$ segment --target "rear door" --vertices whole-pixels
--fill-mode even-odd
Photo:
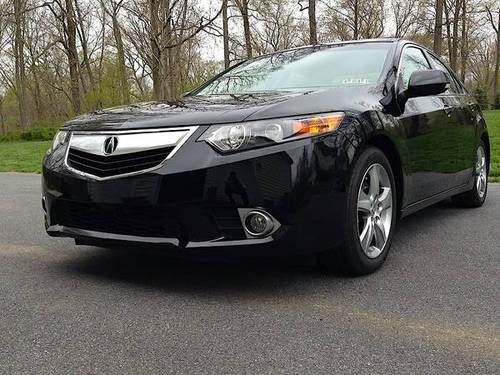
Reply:
[[[469,183],[473,175],[472,170],[475,159],[475,120],[476,118],[474,101],[470,97],[456,77],[438,58],[430,53],[428,53],[429,60],[434,68],[444,71],[448,76],[450,80],[450,84],[448,90],[440,96],[443,101],[449,117],[452,121],[452,126],[448,137],[449,141],[454,143],[455,147],[454,164],[454,174],[453,185],[458,186]]]
[[[451,187],[456,168],[454,162],[456,147],[456,143],[449,139],[449,134],[453,131],[454,121],[449,117],[450,111],[445,105],[445,101],[439,96],[427,96],[408,99],[400,120],[406,132],[406,142],[411,164],[406,172],[408,179],[408,203],[414,203],[445,191]],[[431,69],[431,65],[427,57],[422,49],[413,45],[406,45],[400,57],[397,90],[401,92],[407,89],[410,76],[414,71]]]

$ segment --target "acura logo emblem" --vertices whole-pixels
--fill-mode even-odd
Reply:
[[[118,144],[118,138],[114,136],[113,136],[105,139],[104,144],[104,153],[108,155],[112,154],[116,151]]]

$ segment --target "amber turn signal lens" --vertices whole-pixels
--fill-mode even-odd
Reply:
[[[332,114],[324,116],[318,116],[306,119],[299,120],[293,123],[294,135],[303,135],[308,134],[312,135],[332,131],[337,129],[341,122],[344,116],[343,112],[336,114]]]

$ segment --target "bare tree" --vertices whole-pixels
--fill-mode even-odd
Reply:
[[[158,100],[172,101],[180,94],[182,87],[180,83],[182,66],[181,58],[184,52],[183,47],[215,21],[220,15],[222,11],[222,5],[214,16],[208,18],[187,0],[148,0],[146,4],[136,0],[126,8],[129,15],[129,26],[126,32],[128,42],[133,45],[147,65],[153,85],[153,97]]]
[[[31,127],[31,122],[27,101],[26,88],[26,76],[25,53],[24,49],[25,45],[24,34],[25,20],[26,4],[26,0],[14,0],[14,28],[15,26],[14,45],[15,73],[15,81],[16,93],[18,101],[19,114],[21,127]]]
[[[419,3],[412,0],[392,0],[392,9],[394,16],[395,26],[395,30],[394,35],[396,38],[405,37],[418,21],[417,12]]]
[[[309,0],[308,12],[309,26],[309,41],[311,45],[315,45],[318,43],[317,32],[316,10],[316,0]]]
[[[342,40],[366,38],[377,38],[382,36],[384,32],[385,18],[385,0],[340,0],[332,5],[325,3],[327,9],[324,17],[327,21],[328,34],[332,35],[336,38]]]
[[[119,13],[122,7],[124,0],[114,1],[116,0],[109,0],[109,9],[105,0],[101,0],[101,6],[111,19],[111,22],[115,45],[117,52],[117,62],[119,74],[121,95],[123,103],[127,104],[130,103],[130,96],[128,84],[127,66],[125,60],[125,51],[121,28],[118,18]]]
[[[241,14],[243,22],[244,35],[245,41],[246,52],[247,58],[251,58],[253,54],[252,47],[252,41],[250,27],[249,17],[249,13],[248,0],[235,0],[237,4]]]
[[[305,29],[305,24],[294,17],[295,4],[292,5],[288,0],[268,0],[268,1],[257,4],[253,13],[253,18],[257,21],[257,27],[253,28],[252,32],[254,36],[254,49],[256,53],[263,54],[291,48],[310,42],[309,37],[309,32],[305,33],[301,32]]]
[[[59,40],[65,51],[68,61],[70,80],[71,103],[75,113],[79,113],[81,109],[80,73],[79,68],[79,58],[77,44],[77,25],[74,7],[73,0],[55,0],[51,2],[45,2],[44,5],[48,7],[59,24],[59,27],[61,31],[61,36]]]
[[[460,64],[460,76],[462,81],[465,81],[467,63],[468,47],[468,37],[467,32],[468,34],[467,25],[467,0],[462,0],[462,13],[461,18],[462,16],[461,36],[460,57],[461,57]]]
[[[436,10],[435,20],[434,33],[434,38],[433,49],[436,54],[441,55],[442,53],[442,44],[443,40],[442,36],[443,16],[444,0],[436,0],[435,8]]]
[[[224,66],[226,69],[229,68],[230,64],[229,38],[228,13],[228,0],[223,0],[222,9],[222,15],[223,31],[224,61]]]

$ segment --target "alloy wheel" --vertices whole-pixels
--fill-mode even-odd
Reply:
[[[477,148],[477,159],[475,172],[476,176],[476,186],[478,194],[481,199],[485,197],[487,186],[487,168],[485,151],[482,145]]]
[[[358,234],[361,247],[366,256],[372,259],[376,258],[383,252],[390,233],[392,222],[393,213],[392,190],[391,181],[385,168],[380,164],[373,164],[368,169],[363,177],[361,185],[359,189],[357,205],[358,223]]]

